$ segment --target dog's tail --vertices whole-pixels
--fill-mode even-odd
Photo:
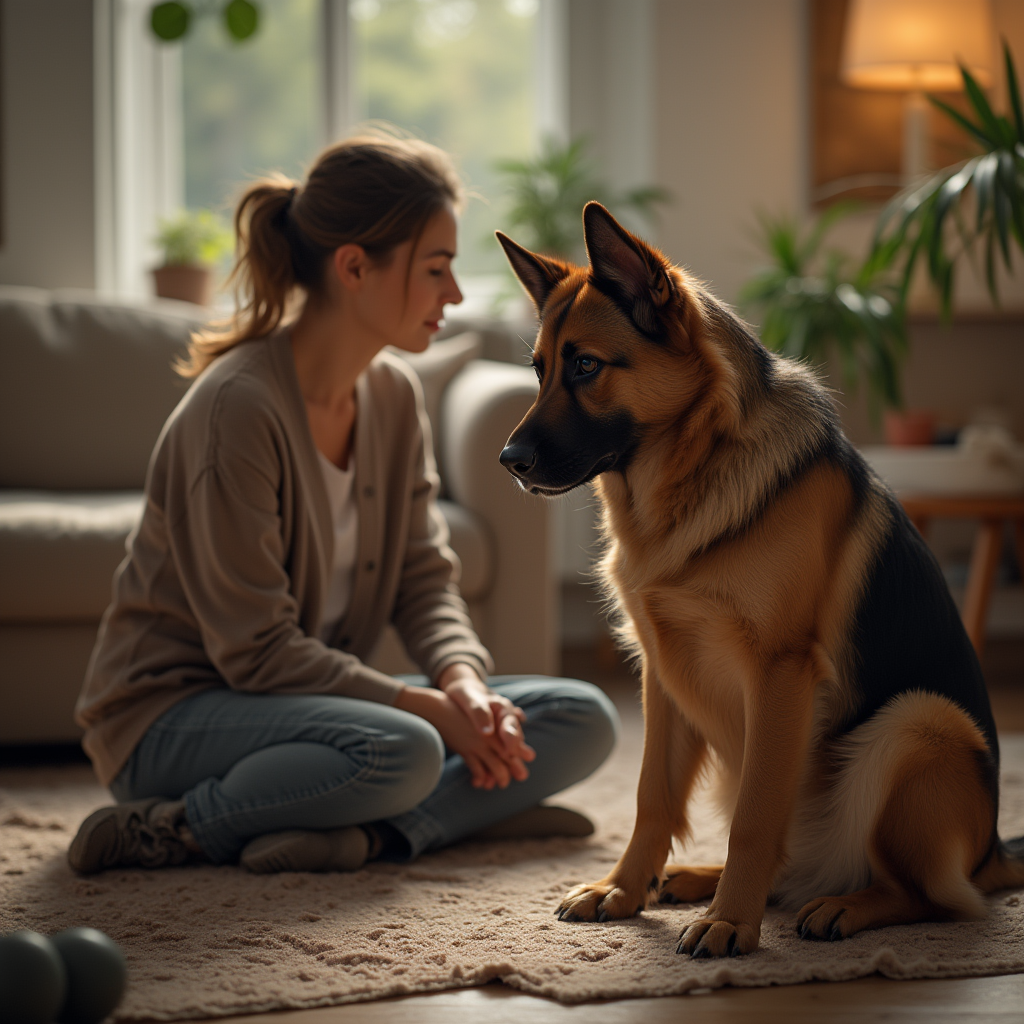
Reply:
[[[990,857],[973,878],[973,882],[984,892],[993,892],[1001,889],[1018,888],[1024,887],[1024,836],[1011,839],[998,841]]]

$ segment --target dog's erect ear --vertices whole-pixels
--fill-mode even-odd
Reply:
[[[496,236],[504,251],[515,273],[535,304],[539,315],[542,311],[548,297],[556,285],[568,275],[569,269],[566,264],[536,254],[515,242],[501,231],[495,231]]]
[[[664,259],[658,252],[624,229],[600,203],[590,201],[583,210],[584,236],[594,282],[621,302],[639,330],[654,337],[659,333],[657,311],[669,301],[674,291]]]

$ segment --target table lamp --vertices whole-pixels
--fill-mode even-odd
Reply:
[[[908,185],[928,173],[927,130],[928,105],[923,91],[960,91],[963,87],[959,64],[965,65],[983,88],[991,85],[993,74],[993,29],[989,0],[850,0],[839,76],[846,84],[859,88],[906,92],[902,177]]]

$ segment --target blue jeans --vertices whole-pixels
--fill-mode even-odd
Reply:
[[[110,787],[119,802],[158,796],[185,800],[187,822],[204,853],[216,864],[236,860],[243,846],[255,836],[288,829],[329,829],[384,820],[408,843],[396,856],[405,859],[454,842],[529,807],[589,775],[606,759],[616,741],[617,715],[609,699],[593,685],[573,680],[501,676],[489,679],[489,685],[525,711],[524,735],[537,754],[527,780],[489,791],[474,788],[462,757],[446,750],[437,730],[422,718],[384,704],[338,696],[249,694],[225,688],[210,689],[179,702],[152,725]],[[428,685],[424,677],[404,677],[411,685]]]

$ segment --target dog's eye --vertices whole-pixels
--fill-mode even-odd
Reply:
[[[599,367],[599,361],[591,357],[579,357],[576,362],[576,367],[577,375],[585,376],[593,374]]]

